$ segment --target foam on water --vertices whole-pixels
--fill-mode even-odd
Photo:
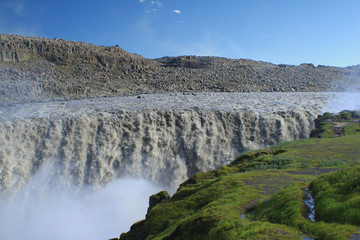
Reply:
[[[340,98],[345,95],[338,93],[290,93],[277,92],[273,93],[207,93],[185,94],[178,93],[141,95],[141,99],[137,96],[121,97],[108,97],[66,101],[44,102],[14,104],[7,107],[0,107],[0,118],[5,120],[10,119],[19,118],[23,119],[41,117],[49,117],[53,115],[60,115],[64,114],[73,116],[86,115],[102,112],[120,111],[141,112],[152,110],[175,111],[193,109],[197,109],[203,111],[247,111],[264,112],[311,109],[317,109],[322,107],[332,99]],[[333,106],[333,101],[329,106]]]
[[[203,93],[194,95],[170,94],[161,94],[147,95],[143,98],[129,97],[98,98],[82,100],[73,100],[66,102],[50,102],[17,104],[1,108],[0,121],[0,158],[2,165],[0,172],[0,193],[17,190],[27,183],[43,164],[55,163],[59,166],[58,175],[77,186],[84,186],[88,185],[99,186],[119,177],[132,176],[144,178],[156,183],[165,183],[174,189],[190,176],[200,171],[208,171],[228,163],[238,155],[247,150],[266,147],[284,141],[307,137],[314,126],[313,121],[330,97],[323,93],[237,93],[209,94]]]

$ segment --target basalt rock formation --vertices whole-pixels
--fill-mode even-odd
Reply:
[[[50,39],[35,37],[26,37],[0,34],[0,99],[16,99],[31,100],[42,97],[58,97],[63,98],[142,93],[192,91],[201,92],[247,92],[251,91],[266,92],[277,91],[281,92],[314,91],[340,91],[345,90],[359,79],[360,71],[358,66],[345,68],[322,66],[315,66],[311,64],[303,64],[296,66],[282,64],[278,65],[264,62],[245,59],[230,59],[215,57],[198,57],[194,56],[166,57],[158,59],[146,59],[139,55],[129,53],[117,46],[111,47],[99,46],[82,42],[68,41],[61,39]]]
[[[132,89],[136,89],[136,82],[130,80],[141,73],[148,70],[154,66],[154,61],[146,59],[138,55],[128,53],[117,46],[113,47],[106,47],[98,46],[81,42],[70,42],[60,39],[51,40],[43,38],[29,38],[17,36],[4,35],[0,35],[1,44],[0,47],[0,62],[1,96],[6,97],[26,96],[30,97],[51,96],[67,97],[70,96],[84,96],[104,94],[115,94],[118,90],[121,92],[131,92]]]

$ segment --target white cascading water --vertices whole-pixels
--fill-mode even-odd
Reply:
[[[161,94],[127,97],[97,98],[81,100],[46,102],[6,105],[0,107],[0,199],[2,203],[0,222],[7,221],[12,204],[26,200],[29,209],[17,213],[22,220],[25,213],[32,219],[44,219],[36,215],[42,210],[36,210],[32,215],[35,203],[45,201],[41,206],[51,202],[55,209],[63,208],[63,200],[56,205],[59,199],[67,199],[69,194],[73,196],[71,206],[85,205],[99,198],[97,194],[110,186],[109,181],[125,182],[132,178],[134,182],[124,187],[112,188],[127,194],[126,199],[118,196],[106,195],[110,199],[117,199],[121,202],[107,204],[123,210],[127,209],[126,204],[137,199],[146,205],[148,196],[163,188],[173,191],[182,182],[192,175],[200,171],[208,171],[228,163],[238,155],[247,150],[266,147],[284,141],[307,137],[314,126],[313,121],[327,103],[331,95],[323,93],[245,93],[211,94],[203,93],[194,95],[172,94]],[[0,237],[12,236],[11,239],[19,239],[25,235],[14,236],[20,231],[7,231],[11,228],[6,225],[0,231]],[[51,235],[52,239],[78,239],[73,232],[73,238],[60,233]],[[115,237],[122,231],[128,231],[117,223],[112,231],[118,231],[107,237]],[[144,193],[142,197],[130,193],[137,188]],[[27,239],[48,239],[37,236],[37,231]],[[59,223],[54,225],[66,229],[65,223]],[[95,233],[86,239],[98,239]],[[131,218],[127,223],[128,227],[135,221]],[[103,218],[100,223],[88,225],[105,225]],[[140,179],[145,179],[151,181],[142,184]],[[142,214],[146,212],[146,206],[142,206]],[[30,198],[36,192],[35,202]],[[53,198],[54,192],[61,194]],[[25,225],[32,232],[32,226]],[[24,228],[23,224],[14,228]],[[68,216],[59,219],[65,219],[74,217]],[[113,217],[111,223],[118,221]],[[88,207],[94,209],[94,203]],[[22,222],[16,218],[13,222]],[[128,213],[122,218],[128,218]],[[102,204],[108,203],[103,199]],[[139,219],[144,218],[136,214]],[[44,212],[52,212],[48,209]],[[66,230],[61,233],[74,230]]]
[[[307,137],[310,132],[315,114],[307,111],[296,111],[276,113],[236,112],[202,112],[190,110],[179,112],[148,111],[143,113],[102,113],[91,116],[45,118],[8,121],[0,123],[0,156],[3,167],[1,173],[2,190],[18,189],[31,178],[34,173],[44,164],[52,163],[58,166],[57,174],[72,184],[79,185],[88,184],[99,185],[121,176],[132,176],[141,177],[159,183],[167,183],[174,187],[196,172],[217,168],[233,159],[243,151],[272,145],[281,141]]]
[[[207,171],[224,165],[246,150],[266,147],[284,141],[307,137],[313,127],[313,121],[320,109],[307,105],[307,109],[300,107],[296,109],[283,109],[272,102],[267,103],[266,109],[258,112],[250,109],[223,109],[219,106],[214,109],[185,108],[170,109],[158,108],[139,110],[122,110],[106,109],[90,111],[83,107],[87,100],[83,100],[79,106],[69,106],[70,110],[66,112],[66,107],[59,109],[62,103],[42,103],[32,109],[29,115],[27,106],[13,106],[6,109],[9,114],[4,121],[0,121],[0,156],[2,167],[0,171],[1,193],[20,189],[37,171],[44,164],[57,166],[57,179],[68,184],[77,186],[90,185],[99,186],[119,177],[132,176],[142,178],[174,188],[190,176],[200,171]],[[144,106],[148,99],[141,99]],[[253,104],[259,104],[255,98]],[[80,104],[76,101],[68,104]]]

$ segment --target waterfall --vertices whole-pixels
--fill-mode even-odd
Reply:
[[[150,111],[139,113],[101,113],[90,116],[82,115],[75,118],[67,116],[9,121],[0,123],[0,156],[2,167],[0,174],[1,178],[1,190],[16,189],[29,180],[34,173],[44,164],[52,163],[58,165],[58,174],[67,179],[73,184],[79,185],[88,184],[98,185],[119,177],[128,175],[146,178],[152,181],[162,183],[169,183],[174,186],[180,183],[190,176],[200,171],[207,171],[228,163],[241,153],[247,150],[269,146],[284,141],[307,137],[310,132],[315,115],[311,112],[301,111],[278,112],[265,114],[253,112],[203,112],[191,110],[178,112]]]
[[[240,94],[217,97],[214,106],[202,96],[203,105],[196,101],[198,107],[179,106],[165,107],[169,105],[184,102],[192,104],[191,100],[197,96],[168,97],[167,102],[158,99],[158,95],[153,97],[157,102],[152,109],[145,109],[141,104],[145,105],[149,100],[140,99],[142,104],[136,98],[128,99],[119,106],[119,100],[112,98],[101,100],[86,100],[15,105],[1,108],[0,120],[0,192],[5,193],[18,190],[31,179],[42,165],[56,165],[55,177],[51,179],[73,186],[100,186],[119,177],[130,176],[142,178],[174,188],[190,176],[198,172],[214,169],[228,163],[244,151],[271,146],[280,142],[308,137],[313,125],[313,120],[319,112],[323,95],[310,94],[303,105],[298,103],[300,94],[292,98],[284,94],[273,94],[261,99],[253,97],[250,105],[249,96],[243,94],[240,100],[233,97]],[[228,104],[230,108],[221,107],[221,104]],[[214,99],[214,95],[210,95],[208,99]],[[259,111],[255,111],[258,105]]]

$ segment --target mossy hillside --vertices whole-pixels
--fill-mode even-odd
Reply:
[[[340,224],[336,224],[325,222],[317,222],[315,223],[311,222],[307,216],[308,210],[304,204],[304,189],[308,185],[303,183],[295,183],[274,194],[268,201],[259,201],[255,207],[253,220],[263,221],[290,226],[299,230],[305,235],[318,239],[349,239],[356,233],[359,227],[344,224],[344,222],[340,220]]]
[[[359,160],[360,152],[360,140],[359,135],[351,135],[338,138],[318,138],[302,139],[289,143],[285,143],[272,147],[273,151],[280,149],[286,151],[283,153],[278,155],[277,157],[291,158],[296,163],[298,167],[304,166],[311,167],[330,167],[328,166],[339,167],[344,166],[348,164],[357,162]]]
[[[307,221],[306,217],[306,209],[303,203],[303,193],[302,189],[307,185],[296,183],[287,187],[286,187],[275,194],[267,201],[260,201],[254,209],[254,219],[258,220],[269,221],[269,222],[283,224],[294,227],[297,227]]]
[[[346,126],[345,125],[344,131],[345,135],[360,134],[360,124],[359,122],[355,122],[350,124]]]
[[[328,223],[324,222],[314,223],[307,219],[304,213],[303,194],[302,189],[307,186],[320,175],[360,161],[360,134],[336,138],[329,138],[305,139],[281,144],[272,148],[252,151],[242,155],[229,165],[207,173],[199,173],[189,179],[181,185],[176,193],[169,199],[153,207],[146,217],[136,229],[137,234],[143,237],[136,237],[135,230],[122,234],[120,239],[301,239],[306,236],[319,237],[325,239],[345,239],[356,233],[359,227],[355,228],[342,222],[338,223]],[[252,218],[250,213],[255,208],[255,214]],[[274,211],[269,211],[265,209],[277,209]],[[274,204],[279,204],[276,208]]]
[[[295,229],[285,226],[272,224],[267,222],[254,222],[241,218],[255,202],[261,199],[265,199],[270,193],[268,189],[264,189],[262,184],[269,176],[274,188],[278,188],[281,182],[281,186],[287,185],[288,179],[282,178],[281,174],[274,172],[268,172],[257,182],[250,181],[257,176],[250,172],[244,173],[239,172],[226,175],[222,168],[221,173],[222,176],[216,177],[216,171],[212,172],[213,179],[203,174],[196,175],[187,182],[181,186],[177,193],[168,201],[157,205],[148,213],[142,229],[145,233],[147,239],[210,239],[229,239],[268,239],[269,235],[277,239],[301,239],[302,233]],[[138,239],[136,238],[130,238],[128,234],[124,234],[120,239]],[[296,180],[300,180],[299,175]]]
[[[290,142],[285,142],[267,149],[251,151],[242,155],[233,161],[229,166],[237,171],[248,171],[272,169],[288,169],[293,168],[304,169],[314,167],[336,167],[334,168],[345,166],[348,164],[354,163],[359,160],[360,152],[360,139],[358,135],[351,135],[338,138],[318,138],[302,139]]]
[[[335,115],[331,113],[325,113],[321,115],[315,120],[315,124],[316,128],[312,131],[311,136],[314,137],[327,138],[332,137],[336,137],[341,135],[345,135],[360,134],[360,111],[349,111],[345,110]]]
[[[323,221],[341,223],[346,223],[360,226],[360,164],[356,164],[333,173],[323,175],[311,183],[310,188],[313,194],[317,212],[316,213],[316,219]]]

